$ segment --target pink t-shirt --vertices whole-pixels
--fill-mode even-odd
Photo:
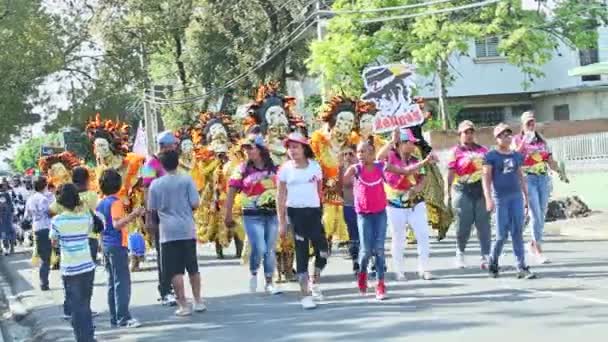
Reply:
[[[448,168],[454,171],[456,177],[455,182],[472,184],[480,181],[483,167],[483,162],[485,155],[489,150],[485,147],[477,144],[470,146],[461,145],[459,144],[452,148],[450,152],[450,158],[448,164]]]
[[[358,214],[374,214],[382,212],[387,207],[387,200],[384,188],[384,178],[383,174],[385,166],[384,162],[375,162],[372,170],[369,170],[360,163],[356,165],[356,170],[357,170],[353,186],[353,190],[355,202],[355,209]]]
[[[513,144],[517,148],[523,141],[523,148],[520,152],[524,155],[524,160],[523,171],[529,174],[546,174],[548,170],[547,162],[551,153],[547,145],[544,141],[538,139],[536,135],[531,139],[527,139],[521,134],[514,135]]]
[[[153,180],[162,176],[166,173],[159,160],[156,156],[151,157],[142,167],[140,171],[140,176],[142,179],[144,187],[149,187]]]

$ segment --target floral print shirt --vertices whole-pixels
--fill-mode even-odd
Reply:
[[[533,139],[526,139],[524,135],[518,133],[513,140],[513,146],[518,147],[523,141],[523,148],[520,152],[524,155],[524,160],[523,169],[526,174],[542,175],[548,173],[548,161],[551,153],[545,141],[541,139],[540,140],[537,134]]]
[[[479,182],[481,179],[483,167],[483,161],[487,152],[490,151],[485,147],[480,145],[474,144],[470,146],[460,144],[453,147],[450,151],[450,155],[448,163],[448,168],[453,171],[456,177],[455,177],[454,183],[471,184]]]
[[[229,182],[229,186],[235,188],[241,192],[241,205],[243,210],[243,214],[248,215],[255,215],[276,213],[277,176],[277,172],[276,168],[260,170],[252,166],[248,166],[246,162],[235,169],[230,178]]]

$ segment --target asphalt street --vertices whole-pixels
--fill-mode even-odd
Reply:
[[[577,240],[573,238],[552,236],[546,245],[551,264],[531,267],[540,277],[535,280],[516,280],[513,270],[507,270],[497,279],[490,279],[478,266],[478,245],[473,237],[468,252],[469,269],[459,270],[453,268],[455,244],[453,239],[433,244],[431,264],[436,280],[428,281],[418,280],[413,272],[406,283],[395,283],[388,274],[388,300],[378,303],[372,296],[362,297],[358,295],[348,261],[341,252],[333,256],[323,277],[325,300],[315,311],[303,311],[299,305],[296,284],[283,285],[284,294],[274,296],[248,293],[248,270],[235,259],[216,260],[210,247],[200,247],[200,263],[204,280],[204,291],[209,311],[186,318],[176,318],[171,308],[163,307],[157,303],[155,263],[146,263],[147,271],[133,274],[132,314],[144,324],[138,329],[110,329],[106,303],[105,274],[102,268],[97,269],[93,308],[102,314],[95,320],[101,341],[275,341],[279,342],[312,341],[462,341],[472,342],[533,341],[570,342],[578,337],[587,341],[607,341],[608,300],[608,239]],[[37,288],[37,272],[33,271],[25,254],[17,254],[7,259],[16,276],[20,295],[38,321],[35,331],[52,336],[54,341],[71,340],[71,326],[61,318],[62,289],[58,272],[52,272],[51,292],[42,293]],[[415,248],[410,245],[407,250],[407,266],[413,271],[416,265]],[[509,253],[504,260],[505,265],[513,265],[513,258]]]

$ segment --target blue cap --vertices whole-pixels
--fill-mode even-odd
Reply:
[[[250,134],[245,140],[242,144],[242,146],[251,145],[255,145],[258,147],[265,148],[265,143],[264,138],[262,135],[256,134]]]
[[[157,140],[158,145],[164,146],[178,143],[178,141],[174,134],[170,131],[164,131],[158,135]]]

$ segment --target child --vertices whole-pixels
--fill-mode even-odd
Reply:
[[[508,125],[501,123],[495,127],[494,133],[497,143],[497,149],[493,150],[486,154],[484,162],[483,187],[487,210],[491,212],[496,210],[496,223],[497,227],[496,240],[491,251],[489,271],[490,275],[495,278],[499,275],[498,263],[504,244],[510,232],[512,238],[513,252],[517,259],[518,278],[532,279],[536,276],[531,272],[525,262],[523,234],[524,219],[528,201],[528,192],[522,169],[523,157],[520,153],[512,151],[510,147],[512,142],[512,130]]]
[[[50,238],[56,246],[58,241],[62,257],[61,268],[66,294],[70,308],[72,324],[76,340],[80,342],[90,342],[95,341],[94,330],[90,305],[93,288],[94,274],[96,266],[91,257],[87,236],[92,230],[93,220],[90,213],[76,210],[80,203],[77,187],[72,184],[64,184],[57,191],[57,200],[67,211],[54,217],[51,222]]]
[[[131,272],[137,272],[141,271],[140,264],[144,261],[145,253],[145,242],[144,237],[140,231],[135,231],[129,235],[128,245],[131,264],[130,268]]]
[[[341,185],[343,198],[343,214],[345,222],[347,226],[349,237],[349,254],[352,260],[353,268],[353,273],[357,276],[360,270],[359,261],[359,253],[360,245],[357,221],[357,215],[355,210],[353,188],[353,183],[348,180],[344,179]],[[356,152],[355,154],[356,146],[348,146],[342,153],[340,173],[343,177],[350,166],[357,163]]]
[[[105,227],[102,233],[103,249],[106,262],[106,271],[108,275],[108,301],[110,313],[110,322],[113,327],[121,327],[136,328],[142,325],[132,317],[129,310],[129,305],[131,293],[131,284],[127,243],[127,225],[144,214],[145,210],[141,208],[135,208],[130,214],[126,214],[122,201],[116,196],[122,185],[122,177],[115,169],[107,169],[102,174],[99,180],[99,185],[104,197],[97,206],[97,211],[105,218]]]

